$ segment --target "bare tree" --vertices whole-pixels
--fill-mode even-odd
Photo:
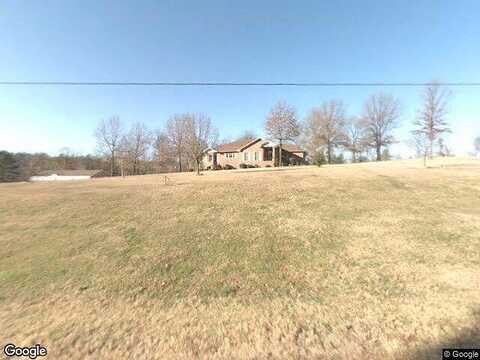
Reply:
[[[178,167],[178,171],[182,172],[185,158],[185,151],[186,141],[185,137],[186,131],[186,119],[184,115],[175,115],[167,121],[166,128],[166,133],[173,148],[177,159]]]
[[[363,121],[359,118],[351,117],[346,120],[344,128],[344,141],[342,145],[352,154],[352,162],[357,162],[359,156],[364,150],[366,146],[365,135],[365,130]]]
[[[241,135],[236,138],[236,140],[243,140],[254,139],[258,137],[258,136],[255,132],[250,130],[245,130]]]
[[[218,134],[212,125],[209,117],[203,114],[186,114],[181,116],[185,122],[185,148],[188,155],[194,163],[198,175],[200,174],[201,164],[203,160],[204,152],[207,148],[217,141]]]
[[[95,135],[99,152],[106,156],[109,156],[110,160],[110,175],[113,176],[115,175],[115,158],[117,153],[119,149],[122,136],[122,125],[118,117],[112,117],[107,120],[101,120],[95,132]]]
[[[427,156],[429,152],[429,140],[427,136],[423,133],[418,133],[412,132],[412,136],[411,139],[406,143],[415,150],[416,157],[421,158],[423,158],[423,162],[424,166],[426,166]]]
[[[133,124],[129,132],[123,137],[122,142],[122,149],[126,155],[130,166],[131,166],[132,174],[135,175],[139,174],[139,167],[141,160],[145,160],[149,148],[152,141],[152,137],[150,132],[144,124],[138,122]]]
[[[477,136],[474,141],[474,149],[476,153],[476,154],[480,155],[480,136]]]
[[[451,94],[447,89],[443,88],[437,83],[433,82],[425,88],[423,96],[423,109],[419,111],[417,118],[414,124],[416,126],[415,133],[422,133],[426,135],[429,141],[430,148],[428,153],[431,159],[433,156],[433,149],[435,141],[439,139],[442,134],[446,132],[451,132],[446,119],[446,115],[448,114],[447,105]]]
[[[397,127],[400,115],[400,108],[398,100],[390,95],[382,93],[371,95],[364,105],[363,118],[363,124],[365,128],[368,143],[376,152],[376,160],[379,161],[382,159],[382,147],[392,144],[395,140],[392,134],[393,130]]]
[[[265,126],[265,130],[268,135],[273,138],[279,140],[279,166],[282,166],[282,141],[287,140],[293,140],[300,135],[300,125],[298,124],[296,110],[285,102],[284,101],[280,101],[272,108],[266,119]]]
[[[324,103],[321,107],[313,109],[306,120],[306,129],[310,136],[313,144],[325,147],[327,152],[327,161],[330,165],[332,158],[334,148],[342,144],[345,138],[343,130],[345,122],[345,107],[341,101],[332,100]]]
[[[154,159],[158,165],[159,169],[162,171],[169,171],[175,168],[176,161],[175,158],[175,150],[172,145],[168,136],[164,132],[158,131],[153,142],[153,153]]]

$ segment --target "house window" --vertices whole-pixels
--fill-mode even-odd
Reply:
[[[259,153],[257,150],[254,154],[254,160],[257,161],[259,160]]]
[[[267,161],[272,161],[272,148],[268,148],[264,149],[264,160]]]
[[[248,152],[244,152],[244,160],[247,161],[249,160],[249,153]]]
[[[235,154],[233,153],[226,153],[226,158],[229,159],[233,159],[235,156]]]

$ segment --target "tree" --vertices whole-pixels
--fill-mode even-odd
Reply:
[[[169,138],[165,132],[158,131],[153,142],[154,159],[157,163],[160,170],[163,171],[169,171],[175,168],[176,161],[175,158],[175,150],[172,145]]]
[[[414,149],[415,151],[416,157],[421,158],[423,158],[423,163],[425,167],[426,165],[426,161],[429,150],[429,141],[427,137],[424,133],[418,133],[412,132],[412,138],[408,141],[408,145]]]
[[[432,83],[425,88],[423,96],[423,109],[419,111],[417,118],[414,124],[416,126],[415,133],[422,133],[426,135],[429,141],[429,155],[431,159],[433,156],[433,149],[435,141],[439,139],[441,135],[447,132],[451,132],[446,117],[448,113],[447,105],[450,97],[450,93],[447,89],[443,88],[437,83]]]
[[[479,154],[480,154],[480,136],[477,136],[474,141],[474,148],[476,153]]]
[[[282,166],[282,141],[287,140],[293,140],[300,135],[300,127],[297,120],[296,110],[285,102],[280,100],[271,110],[266,119],[265,128],[267,135],[275,139],[279,140],[279,166]]]
[[[314,153],[312,160],[313,164],[319,166],[319,167],[326,163],[326,161],[325,156],[323,151],[318,151]]]
[[[186,140],[186,117],[183,115],[175,115],[167,121],[166,128],[166,133],[173,148],[177,159],[178,171],[182,172],[184,163]]]
[[[245,140],[254,139],[258,137],[256,133],[255,132],[250,130],[245,130],[240,136],[235,139],[238,140]]]
[[[136,122],[131,128],[127,135],[124,136],[122,140],[122,150],[126,155],[127,160],[130,166],[131,166],[132,174],[135,175],[139,174],[139,166],[142,159],[144,160],[147,155],[152,139],[151,133],[143,123]]]
[[[101,120],[95,132],[95,136],[97,140],[98,149],[104,156],[109,156],[110,160],[110,175],[113,176],[115,175],[115,159],[120,146],[120,144],[122,137],[122,125],[118,117],[112,117],[107,120]]]
[[[200,176],[201,164],[203,160],[204,152],[207,148],[217,141],[218,134],[211,124],[211,119],[207,116],[203,114],[186,114],[181,116],[184,120],[185,126],[185,148],[188,155],[194,163],[198,174]]]
[[[19,165],[14,155],[15,154],[10,153],[6,151],[0,151],[0,182],[12,182],[20,180],[20,172]]]
[[[357,162],[366,145],[365,142],[365,130],[363,121],[359,118],[352,117],[346,120],[344,128],[344,140],[342,145],[344,146],[346,150],[350,151],[352,155],[352,162]]]
[[[381,160],[382,148],[395,142],[392,132],[398,125],[400,114],[400,108],[398,100],[389,94],[379,93],[371,96],[365,103],[363,113],[363,125],[365,126],[366,138],[368,145],[375,149],[377,162]]]
[[[325,147],[326,149],[328,164],[332,163],[333,153],[333,149],[341,144],[344,140],[343,127],[345,123],[345,109],[342,102],[333,100],[328,102],[323,103],[321,107],[313,109],[307,118],[305,127],[311,139],[316,148],[321,147]]]
[[[382,161],[387,161],[391,160],[392,157],[388,148],[384,148],[382,151]]]

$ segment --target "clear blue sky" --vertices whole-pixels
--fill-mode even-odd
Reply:
[[[322,82],[417,81],[421,82],[437,79],[444,81],[480,81],[480,0],[443,1],[439,0],[395,1],[181,1],[67,1],[3,0],[0,6],[0,81],[247,81],[272,82],[317,81]],[[0,87],[0,148],[12,151],[44,151],[54,154],[65,145],[82,154],[94,151],[93,131],[99,119],[117,114],[126,124],[142,120],[152,129],[161,128],[168,117],[180,112],[202,112],[210,114],[222,137],[232,137],[247,129],[262,133],[264,117],[277,100],[284,99],[296,107],[303,119],[310,108],[330,99],[343,99],[351,115],[358,114],[367,96],[379,88],[213,88],[67,87]],[[471,150],[474,135],[480,134],[480,88],[453,89],[450,120],[454,131],[447,141],[459,155]],[[390,88],[385,90],[399,97],[403,105],[403,126],[396,132],[400,141],[406,138],[420,98],[420,88]],[[401,153],[407,151],[400,145],[394,150]]]

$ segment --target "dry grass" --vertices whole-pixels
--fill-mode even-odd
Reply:
[[[168,186],[159,175],[119,179],[101,179],[89,182],[42,184],[14,184],[0,185],[0,340],[20,345],[45,344],[53,359],[142,358],[338,358],[438,358],[441,346],[480,345],[480,161],[471,159],[452,159],[432,161],[427,169],[412,161],[351,165],[264,172],[212,172],[200,177],[189,174],[171,174]]]

